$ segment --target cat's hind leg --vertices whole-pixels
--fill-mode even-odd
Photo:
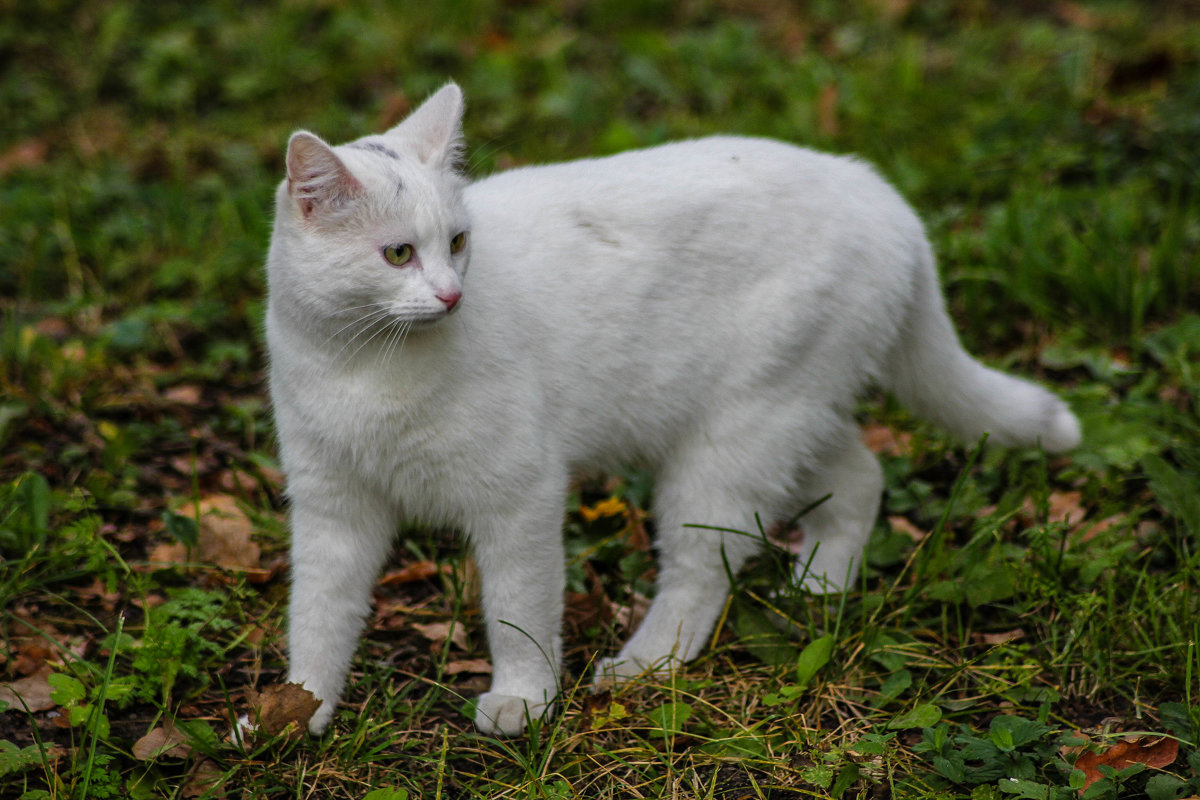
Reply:
[[[762,539],[755,513],[765,520],[777,518],[791,499],[794,454],[776,450],[763,436],[751,448],[741,435],[728,449],[713,444],[711,436],[701,436],[695,447],[671,459],[658,476],[655,490],[656,542],[659,558],[657,591],[646,617],[617,656],[599,660],[596,670],[596,685],[625,680],[648,671],[663,672],[698,655],[704,649],[730,590],[729,573],[735,574],[760,547]]]
[[[876,456],[855,438],[822,462],[818,472],[808,480],[803,495],[807,504],[825,499],[798,520],[803,533],[795,575],[805,589],[816,594],[838,593],[852,586],[860,570],[863,553],[879,511],[883,486],[882,470]]]

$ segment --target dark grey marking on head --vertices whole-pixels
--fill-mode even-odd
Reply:
[[[395,151],[384,145],[374,142],[357,142],[349,145],[351,147],[380,153],[395,160],[400,160],[400,156]]]

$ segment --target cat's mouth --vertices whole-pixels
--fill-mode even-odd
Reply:
[[[411,316],[409,323],[413,330],[421,330],[433,327],[438,323],[456,312],[458,306],[444,310],[427,312],[420,314]]]

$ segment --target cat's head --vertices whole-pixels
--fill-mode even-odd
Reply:
[[[392,130],[333,147],[307,131],[294,132],[287,147],[287,176],[277,191],[275,228],[267,264],[272,296],[312,326],[363,338],[394,328],[422,327],[440,320],[460,306],[470,250],[469,220],[461,195],[466,182],[459,172],[463,102],[461,90],[451,83],[436,93]]]

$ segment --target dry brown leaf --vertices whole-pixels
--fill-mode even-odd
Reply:
[[[175,758],[184,758],[191,752],[191,748],[186,744],[186,736],[168,722],[166,725],[156,727],[133,744],[132,751],[134,757],[143,761],[151,760],[163,756]]]
[[[1064,523],[1073,529],[1078,529],[1081,524],[1086,517],[1087,512],[1082,503],[1082,493],[1078,491],[1056,491],[1051,493],[1047,499],[1047,510],[1045,521],[1052,523]],[[1019,513],[1020,517],[1025,524],[1036,524],[1042,521],[1040,510],[1034,503],[1032,499],[1027,497],[1023,502]]]
[[[253,523],[241,510],[234,497],[227,495],[216,495],[200,500],[200,529],[199,549],[207,560],[229,569],[258,569],[261,551],[258,545],[252,541]]]
[[[1094,13],[1078,2],[1072,2],[1068,0],[1061,0],[1053,5],[1052,10],[1059,19],[1073,26],[1089,31],[1093,31],[1100,27],[1100,18]]]
[[[1140,763],[1152,768],[1164,768],[1173,763],[1178,755],[1178,740],[1165,736],[1161,738],[1142,737],[1132,741],[1119,742],[1101,753],[1085,752],[1076,760],[1074,767],[1085,772],[1085,784],[1080,790],[1080,794],[1103,776],[1098,769],[1104,764],[1116,770]]]
[[[1017,628],[1012,630],[998,633],[987,633],[977,634],[978,640],[986,644],[993,645],[997,645],[1020,639],[1026,635],[1022,628]]]
[[[257,729],[262,730],[271,735],[278,734],[290,725],[294,727],[292,735],[298,736],[306,729],[309,721],[321,703],[312,693],[299,684],[293,683],[286,683],[269,686],[259,692],[252,688],[246,688],[246,699],[250,709],[249,717]]]
[[[204,796],[211,798],[222,798],[226,796],[224,791],[213,791],[223,776],[223,772],[213,760],[205,758],[199,761],[192,769],[182,789],[182,796],[186,798],[194,798]]]
[[[873,453],[897,456],[910,454],[912,450],[912,433],[902,432],[898,434],[888,426],[877,423],[865,425],[860,434],[860,439]]]
[[[121,598],[120,592],[108,590],[106,585],[98,576],[90,586],[74,589],[75,594],[80,597],[98,601],[105,610],[111,612],[115,609],[117,603]]]
[[[839,91],[836,83],[829,83],[821,87],[818,97],[817,109],[818,127],[821,133],[828,137],[836,137],[839,131],[838,111]]]
[[[243,471],[232,469],[225,469],[217,474],[217,483],[222,489],[228,492],[236,492],[242,495],[249,495],[258,489],[258,480],[251,475]]]
[[[234,497],[227,495],[213,495],[199,500],[199,530],[197,544],[191,555],[191,561],[195,563],[212,563],[227,569],[248,572],[260,571],[261,548],[252,540],[253,523],[241,510]],[[188,563],[187,549],[181,542],[158,544],[147,557],[152,564],[179,564]],[[190,513],[195,510],[189,507],[182,513]]]
[[[920,541],[928,535],[927,532],[918,527],[905,517],[898,515],[888,516],[888,521],[893,531],[907,535],[915,541]]]
[[[163,393],[163,397],[171,402],[183,405],[195,405],[200,402],[202,395],[200,386],[192,384],[181,384],[166,389]]]
[[[13,670],[22,675],[31,675],[41,670],[47,662],[59,660],[52,644],[40,637],[36,638],[18,639],[14,641],[16,657],[13,664]],[[64,639],[60,633],[51,626],[47,626],[40,630],[41,636],[52,637],[61,643]]]
[[[871,4],[886,19],[893,22],[900,20],[910,11],[916,0],[874,0]]]
[[[1082,541],[1088,541],[1101,534],[1117,526],[1127,523],[1127,517],[1120,515],[1114,515],[1091,523],[1083,532],[1080,537]]]
[[[57,706],[50,698],[51,688],[46,678],[54,672],[49,666],[43,666],[38,672],[7,684],[0,685],[0,702],[8,702],[8,710],[23,711],[27,706],[30,712],[44,711]]]
[[[59,342],[63,341],[69,337],[71,333],[71,328],[68,322],[64,318],[56,316],[48,316],[40,319],[34,325],[35,330],[41,335]]]
[[[491,664],[486,659],[466,659],[448,662],[445,669],[445,675],[455,675],[463,673],[476,674],[491,674],[492,670]]]
[[[422,561],[409,564],[399,569],[388,572],[380,579],[379,584],[386,586],[394,586],[428,579],[438,574],[440,569],[436,563],[429,561]]]
[[[1048,521],[1054,523],[1079,524],[1086,516],[1086,511],[1082,505],[1082,493],[1078,491],[1060,492],[1056,491],[1051,493],[1048,499],[1049,507]]]
[[[0,155],[0,175],[5,175],[17,169],[38,166],[46,161],[49,148],[44,141],[37,139],[26,139],[17,143]]]
[[[412,623],[411,627],[439,647],[449,639],[458,649],[467,650],[465,627],[460,623],[440,622],[433,623]]]
[[[650,598],[636,591],[630,591],[629,596],[629,604],[624,605],[613,602],[610,611],[613,621],[628,631],[635,630],[647,614],[651,604]]]

